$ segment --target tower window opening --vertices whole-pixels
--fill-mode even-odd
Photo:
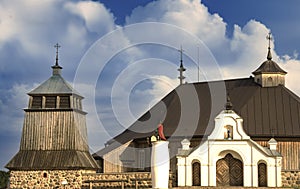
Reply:
[[[45,108],[56,108],[56,96],[48,96],[46,97]]]
[[[60,99],[60,108],[70,108],[70,97],[68,96],[61,96]]]
[[[34,96],[32,101],[32,105],[31,108],[42,108],[42,96]]]

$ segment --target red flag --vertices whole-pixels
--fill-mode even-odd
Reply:
[[[161,124],[159,124],[158,129],[158,133],[161,140],[166,140],[166,139],[163,132],[163,125]]]

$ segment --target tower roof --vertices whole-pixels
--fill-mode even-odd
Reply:
[[[265,61],[259,66],[261,67],[257,68],[254,72],[251,72],[255,75],[261,74],[264,73],[274,73],[287,74],[287,72],[280,68],[278,64],[270,59],[269,59]]]
[[[78,92],[74,90],[72,86],[61,76],[61,72],[62,68],[58,63],[58,48],[60,47],[57,43],[54,47],[57,49],[56,52],[56,60],[55,65],[52,66],[53,72],[52,76],[47,80],[30,92],[27,94],[31,95],[48,94],[46,95],[55,94],[75,94],[82,97]]]
[[[271,33],[268,34],[267,38],[269,41],[268,51],[267,56],[267,60],[262,63],[259,68],[252,72],[255,76],[256,75],[264,73],[273,73],[286,74],[287,72],[280,68],[278,64],[272,60],[271,47],[271,43],[270,43],[272,39],[271,37]]]
[[[76,91],[75,91],[71,85],[65,81],[65,79],[59,74],[55,75],[53,75],[47,80],[30,92],[28,93],[29,95],[48,94],[75,94],[79,96],[82,96]]]

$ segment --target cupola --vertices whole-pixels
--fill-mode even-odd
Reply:
[[[253,72],[252,73],[254,76],[255,82],[259,84],[263,87],[274,87],[280,85],[285,85],[285,76],[287,73],[287,72],[280,68],[278,64],[272,60],[272,56],[271,52],[270,41],[272,40],[270,32],[269,34],[267,37],[267,38],[269,41],[269,45],[268,49],[267,60],[262,63],[259,68],[258,68]]]
[[[61,76],[61,72],[62,68],[58,62],[58,52],[59,44],[55,44],[56,52],[56,60],[55,64],[51,67],[52,69],[52,76],[47,80],[43,83],[27,94],[30,96],[28,109],[46,109],[44,110],[51,109],[76,109],[82,111],[82,105],[81,101],[83,98],[79,93],[75,91],[71,85]]]

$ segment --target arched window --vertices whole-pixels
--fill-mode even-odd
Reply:
[[[261,187],[267,187],[267,167],[266,163],[262,162],[258,163],[258,186]]]
[[[201,186],[201,163],[198,161],[193,161],[192,166],[192,182],[193,186]]]
[[[267,80],[267,86],[273,86],[273,78],[272,77],[268,77]]]
[[[224,126],[224,139],[229,139],[227,140],[233,139],[233,126],[229,125],[225,125],[227,126]]]

